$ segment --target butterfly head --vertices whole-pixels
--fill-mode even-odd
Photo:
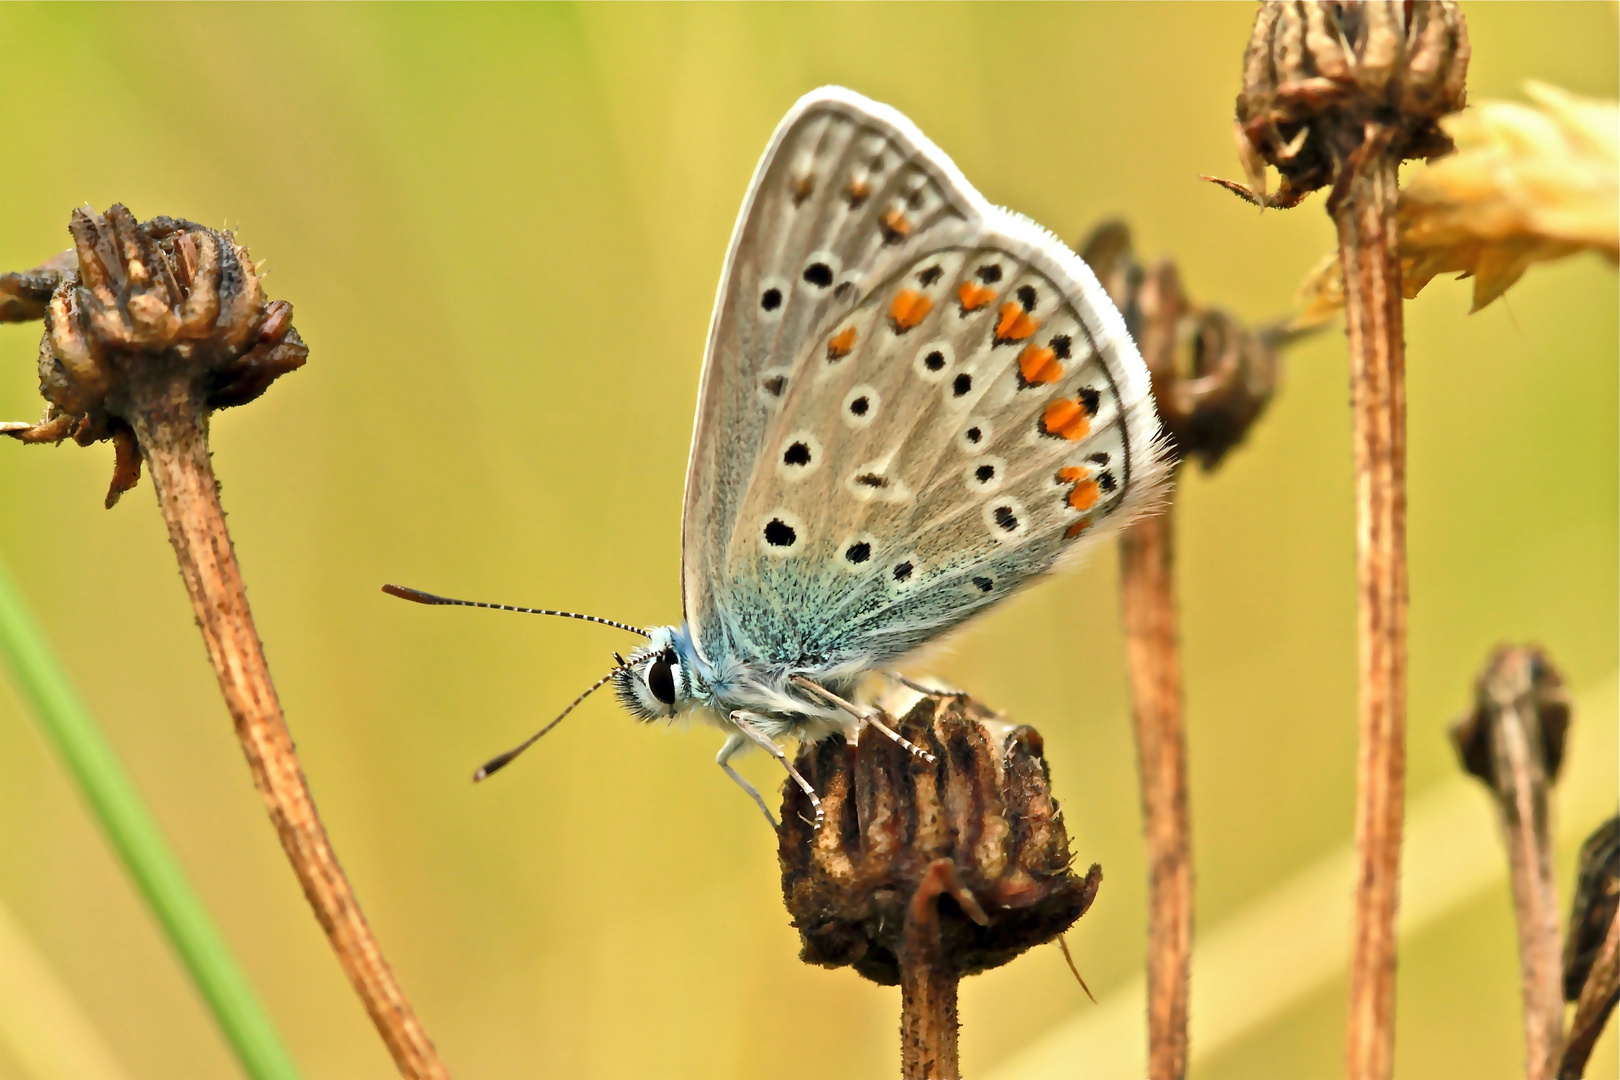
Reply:
[[[651,630],[649,642],[632,653],[612,675],[615,691],[622,704],[637,718],[648,721],[672,717],[692,706],[698,694],[693,652],[690,640],[679,627],[659,627]]]

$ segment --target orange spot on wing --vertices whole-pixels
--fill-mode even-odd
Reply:
[[[889,316],[897,333],[903,333],[917,326],[928,314],[934,302],[924,294],[911,290],[903,290],[895,296],[890,308]]]
[[[1091,526],[1092,522],[1088,519],[1080,519],[1072,524],[1065,533],[1066,538],[1071,539],[1078,537]]]
[[[1001,306],[999,320],[995,333],[996,343],[1001,343],[1022,341],[1033,335],[1040,325],[1039,321],[1024,310],[1019,303],[1009,302]]]
[[[898,208],[890,208],[881,218],[879,224],[880,229],[883,233],[885,242],[892,243],[905,239],[912,232],[913,226]]]
[[[1032,384],[1042,384],[1055,382],[1062,378],[1064,370],[1053,349],[1032,344],[1025,347],[1018,359],[1020,373],[1025,383]]]
[[[1041,423],[1043,433],[1077,442],[1089,433],[1089,418],[1078,401],[1066,398],[1061,398],[1048,404],[1044,411]]]
[[[1090,470],[1081,466],[1066,466],[1058,471],[1058,480],[1063,483],[1072,483],[1089,478]]]
[[[862,180],[851,178],[846,186],[844,193],[846,199],[852,209],[858,209],[870,195],[870,186]]]
[[[1084,480],[1075,484],[1068,497],[1069,505],[1075,509],[1081,511],[1089,510],[1097,501],[1099,497],[1099,489],[1096,481]]]
[[[828,341],[827,356],[828,360],[838,360],[850,354],[856,341],[857,332],[855,327],[851,326],[845,328]]]
[[[806,174],[791,182],[790,188],[795,207],[800,205],[810,197],[814,189],[814,175]]]
[[[957,297],[964,314],[983,307],[994,299],[996,294],[992,289],[978,285],[971,281],[966,281],[959,287]]]

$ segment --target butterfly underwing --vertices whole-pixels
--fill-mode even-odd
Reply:
[[[1166,477],[1148,373],[1107,295],[1085,264],[1056,237],[1021,215],[989,205],[940,150],[900,113],[843,88],[827,87],[796,102],[773,136],[747,193],[724,267],[703,368],[686,488],[682,552],[685,625],[662,628],[613,675],[620,698],[647,720],[700,709],[733,733],[721,762],[747,740],[814,739],[857,721],[844,703],[860,676],[927,643],[1078,554],[1152,505]]]
[[[1167,475],[1148,373],[1119,314],[1089,268],[1055,236],[1018,214],[989,205],[939,149],[899,112],[845,89],[826,86],[798,100],[772,136],[745,198],[721,277],[702,373],[686,487],[682,540],[684,624],[647,630],[589,616],[650,639],[563,711],[609,681],[632,714],[648,720],[691,714],[712,720],[729,735],[716,761],[772,817],[763,799],[727,762],[750,741],[773,753],[819,808],[819,799],[775,743],[784,736],[812,741],[882,720],[851,700],[862,677],[898,660],[1078,555],[1155,504]],[[391,594],[425,603],[504,608],[385,586]],[[560,716],[527,741],[483,766],[476,778],[495,772],[561,720]]]

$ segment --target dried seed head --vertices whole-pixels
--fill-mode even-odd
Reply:
[[[45,318],[39,361],[41,391],[49,408],[40,424],[2,424],[0,432],[28,442],[58,442],[70,436],[82,446],[110,438],[118,456],[108,506],[139,477],[139,459],[129,415],[158,386],[179,388],[200,419],[212,410],[253,401],[275,378],[304,364],[308,350],[291,324],[291,304],[266,299],[253,265],[232,235],[168,216],[140,222],[120,203],[100,215],[76,209],[69,224],[75,251],[28,274],[0,277],[0,319]]]
[[[1582,846],[1578,860],[1577,878],[1565,947],[1563,993],[1566,1001],[1574,1002],[1579,998],[1620,903],[1620,817],[1611,817],[1589,836]]]
[[[1179,458],[1198,457],[1206,471],[1215,467],[1230,450],[1240,443],[1276,392],[1280,376],[1280,348],[1288,336],[1276,331],[1251,332],[1225,310],[1197,307],[1184,295],[1175,265],[1164,258],[1145,272],[1134,256],[1128,227],[1114,220],[1101,225],[1079,246],[1083,258],[1093,269],[1121,311],[1149,369],[1162,423]]]
[[[1507,708],[1527,706],[1534,718],[1537,747],[1548,784],[1555,783],[1562,763],[1570,715],[1570,704],[1562,677],[1540,649],[1528,647],[1498,647],[1476,681],[1476,707],[1451,726],[1451,738],[1464,770],[1494,789],[1499,788],[1494,763],[1492,714]]]
[[[1261,7],[1245,54],[1243,84],[1236,110],[1240,151],[1258,202],[1278,206],[1294,205],[1306,194],[1340,180],[1353,156],[1369,153],[1394,155],[1398,160],[1436,156],[1450,150],[1452,144],[1437,120],[1462,107],[1470,47],[1463,18],[1453,0],[1338,2],[1334,0],[1272,0]],[[1276,166],[1283,180],[1276,197],[1266,198],[1263,162]]]
[[[1000,966],[1028,948],[1056,938],[1089,908],[1102,878],[1097,865],[1083,878],[1072,873],[1066,832],[1051,790],[1040,736],[1030,727],[1009,727],[963,694],[921,695],[900,721],[885,720],[905,738],[935,755],[928,765],[869,725],[854,748],[837,737],[802,749],[797,764],[822,798],[827,822],[816,831],[807,798],[790,783],[784,799],[779,851],[785,903],[802,938],[802,960],[824,966],[853,966],[860,975],[887,986],[899,982],[901,960],[926,949],[929,962],[962,976]]]

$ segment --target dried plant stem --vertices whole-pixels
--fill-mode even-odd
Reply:
[[[1350,1080],[1386,1080],[1392,1069],[1399,863],[1404,803],[1407,580],[1405,545],[1405,408],[1403,320],[1400,267],[1396,252],[1397,155],[1384,154],[1381,138],[1372,134],[1347,163],[1330,207],[1337,227],[1346,294],[1347,328],[1351,360],[1357,521],[1359,740],[1355,834],[1357,864],[1347,1061]]]
[[[1173,580],[1174,530],[1172,510],[1138,521],[1121,538],[1122,609],[1132,693],[1134,727],[1139,760],[1142,803],[1150,866],[1148,988],[1149,1076],[1152,1080],[1180,1080],[1185,1075],[1188,1051],[1189,968],[1192,939],[1192,877],[1187,787],[1187,765]]]
[[[1552,1080],[1562,1051],[1564,1010],[1561,919],[1556,890],[1548,810],[1549,779],[1540,750],[1541,734],[1529,694],[1506,700],[1492,700],[1491,744],[1496,791],[1504,825],[1519,940],[1526,1048],[1526,1075],[1529,1080]]]
[[[1591,969],[1577,1002],[1562,1063],[1558,1075],[1560,1080],[1579,1080],[1584,1074],[1586,1064],[1609,1016],[1620,999],[1620,910],[1611,921],[1600,950],[1592,963]]]
[[[220,502],[206,442],[206,421],[189,380],[142,380],[132,389],[137,398],[128,414],[148,468],[204,641],[257,787],[305,893],[348,978],[365,1005],[402,1074],[409,1078],[447,1078],[448,1073],[381,953],[325,833],[297,759],[254,624]]]
[[[901,1026],[902,1080],[956,1080],[959,1076],[958,1051],[959,1022],[957,1009],[960,974],[942,955],[936,902],[939,895],[948,889],[956,871],[948,859],[937,860],[923,878],[908,907],[903,947],[898,954],[902,1003]]]

